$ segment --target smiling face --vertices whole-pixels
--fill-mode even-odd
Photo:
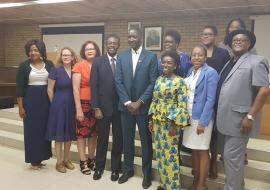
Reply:
[[[170,76],[174,74],[174,70],[176,69],[177,64],[176,64],[174,59],[173,58],[169,56],[165,56],[164,58],[163,56],[162,63],[163,74],[166,76]]]
[[[36,62],[34,61],[39,61],[41,59],[41,55],[36,45],[31,45],[29,53],[29,57],[31,61]]]
[[[232,46],[231,44],[232,50],[235,56],[240,56],[247,52],[248,52],[249,48],[251,44],[249,38],[244,34],[238,34],[234,36],[232,40]]]
[[[134,30],[136,29],[131,29],[128,34],[128,43],[132,49],[136,50],[134,51],[138,50],[141,45],[141,39],[142,41],[141,37],[142,38],[139,32],[140,31]]]
[[[201,67],[202,67],[206,60],[206,53],[204,49],[200,47],[195,47],[192,52],[191,57],[191,61],[195,69],[197,69]]]
[[[61,53],[61,57],[62,63],[64,66],[71,66],[72,61],[74,60],[74,55],[73,57],[72,52],[69,52],[71,51],[67,49],[63,49]]]
[[[205,28],[202,33],[201,36],[201,40],[202,44],[206,46],[210,46],[215,44],[216,36],[214,33],[214,31],[210,28]]]
[[[106,44],[107,52],[111,57],[114,57],[116,54],[119,48],[120,44],[119,45],[119,40],[117,38],[113,37],[109,37],[107,40]]]
[[[164,38],[163,45],[164,51],[168,52],[169,51],[176,51],[179,45],[179,43],[178,45],[173,37],[168,35],[169,36],[165,36]]]
[[[85,48],[85,54],[86,60],[90,61],[94,59],[96,56],[96,50],[94,44],[90,43],[86,45]]]

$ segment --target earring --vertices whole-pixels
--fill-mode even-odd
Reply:
[[[177,67],[174,67],[174,71],[176,68]]]

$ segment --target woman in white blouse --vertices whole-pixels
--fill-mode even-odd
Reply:
[[[184,128],[183,145],[193,150],[192,153],[192,160],[194,172],[194,178],[193,185],[191,189],[198,190],[206,190],[206,179],[208,175],[209,161],[209,146],[212,132],[213,122],[212,123],[213,115],[213,109],[215,101],[216,91],[218,81],[219,77],[217,72],[212,68],[205,63],[207,56],[207,51],[205,47],[201,45],[197,45],[193,50],[191,56],[191,60],[193,67],[189,71],[187,77],[185,80],[187,86],[188,104],[188,109],[191,119],[191,126]]]
[[[41,161],[49,159],[52,155],[51,150],[51,142],[46,140],[45,139],[45,135],[48,117],[49,107],[49,100],[47,94],[47,87],[48,73],[50,69],[54,67],[53,63],[47,59],[46,52],[46,48],[44,42],[38,39],[34,39],[27,42],[25,46],[25,52],[28,57],[28,59],[21,64],[18,69],[16,79],[17,95],[17,99],[19,110],[19,116],[23,119],[24,127],[25,160],[25,162],[31,164],[31,168],[37,170],[41,169],[44,165]]]

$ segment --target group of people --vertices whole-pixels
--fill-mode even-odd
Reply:
[[[51,141],[55,141],[56,168],[58,172],[64,173],[75,168],[70,159],[70,152],[71,142],[76,140],[80,162],[80,169],[83,174],[89,175],[94,171],[93,179],[98,180],[102,177],[105,167],[110,130],[112,125],[111,176],[111,180],[116,181],[120,184],[127,182],[134,174],[135,131],[137,125],[141,143],[143,180],[141,185],[145,190],[151,186],[153,150],[152,145],[152,135],[154,143],[158,172],[160,176],[158,190],[181,190],[180,169],[181,159],[180,150],[192,152],[193,177],[193,183],[189,190],[207,190],[206,177],[217,178],[217,168],[216,164],[219,145],[224,165],[226,178],[224,190],[243,190],[245,155],[247,143],[250,137],[259,132],[260,111],[270,93],[269,86],[269,66],[267,61],[264,57],[257,55],[254,49],[256,38],[253,33],[245,29],[244,22],[240,19],[234,19],[228,25],[226,35],[223,42],[216,46],[217,28],[211,25],[205,26],[202,30],[200,43],[194,47],[190,55],[178,50],[181,40],[180,34],[174,30],[166,30],[163,41],[163,51],[159,59],[153,52],[142,47],[142,32],[136,28],[128,30],[128,43],[131,47],[119,54],[120,38],[116,35],[109,35],[106,40],[106,54],[101,55],[98,45],[93,41],[87,41],[82,45],[80,53],[81,59],[80,63],[72,48],[64,47],[61,51],[56,66],[47,59],[45,44],[40,40],[31,40],[26,43],[25,50],[28,59],[19,66],[17,74],[17,98],[20,116],[24,121],[25,162],[31,164],[31,168],[37,170],[41,169],[46,165],[41,162],[48,159],[52,156],[51,147]],[[122,152],[124,156],[123,165],[121,161]],[[88,146],[88,155],[85,151]],[[211,152],[211,159],[209,153],[209,148]]]

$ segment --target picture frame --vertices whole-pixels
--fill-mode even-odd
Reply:
[[[128,31],[133,28],[137,28],[141,29],[141,22],[128,22]]]
[[[161,26],[147,26],[149,27],[144,27],[144,45],[145,49],[153,51],[162,51],[163,41],[162,43],[163,31],[163,27]]]

